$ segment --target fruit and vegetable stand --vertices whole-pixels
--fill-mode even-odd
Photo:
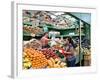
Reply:
[[[67,64],[65,59],[64,58],[64,52],[62,47],[64,47],[62,43],[51,46],[52,40],[51,42],[49,41],[48,45],[51,47],[47,48],[42,48],[42,46],[40,42],[40,40],[43,36],[45,32],[48,32],[50,41],[54,35],[55,38],[62,39],[66,39],[67,37],[71,37],[73,40],[75,44],[74,43],[75,47],[76,56],[76,64],[80,64],[77,66],[88,66],[92,63],[91,62],[89,57],[87,61],[86,55],[87,56],[91,57],[91,54],[87,55],[84,53],[91,53],[87,50],[90,50],[90,34],[90,24],[74,16],[70,13],[64,13],[60,15],[56,15],[55,16],[56,12],[42,11],[36,11],[36,14],[35,12],[33,17],[32,18],[33,12],[30,11],[30,15],[26,16],[27,17],[23,16],[23,18],[25,18],[23,22],[23,56],[23,69],[28,69],[33,68],[31,69],[48,68],[63,68],[67,67]],[[22,14],[26,14],[27,10]],[[81,61],[83,60],[84,62]]]

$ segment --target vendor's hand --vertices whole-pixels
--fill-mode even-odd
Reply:
[[[65,54],[71,55],[73,53],[69,52],[65,52]]]

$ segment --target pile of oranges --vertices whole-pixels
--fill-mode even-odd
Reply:
[[[23,56],[27,58],[29,61],[30,59],[31,65],[32,63],[32,68],[36,69],[43,68],[47,67],[47,63],[48,65],[47,60],[45,56],[46,55],[43,55],[41,51],[36,50],[32,48],[24,48],[24,52]]]

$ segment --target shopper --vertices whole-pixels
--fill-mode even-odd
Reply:
[[[75,51],[74,50],[74,45],[73,41],[71,37],[69,37],[66,39],[65,48],[65,52],[66,58],[66,62],[69,68],[70,67],[74,67],[75,66],[76,58],[74,55]]]
[[[50,40],[48,37],[48,33],[46,33],[48,32],[44,33],[44,35],[41,39],[40,41],[42,45],[42,48],[48,48],[49,47],[48,43]]]

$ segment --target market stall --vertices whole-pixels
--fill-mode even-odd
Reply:
[[[68,67],[85,66],[90,66],[91,62],[90,59],[91,55],[90,51],[91,53],[90,34],[90,29],[91,25],[84,21],[72,14],[68,12],[62,12],[44,11],[38,11],[24,10],[23,13],[23,68],[25,69],[34,68],[32,69],[47,68],[63,68]],[[86,58],[86,54],[89,58],[88,59]]]

